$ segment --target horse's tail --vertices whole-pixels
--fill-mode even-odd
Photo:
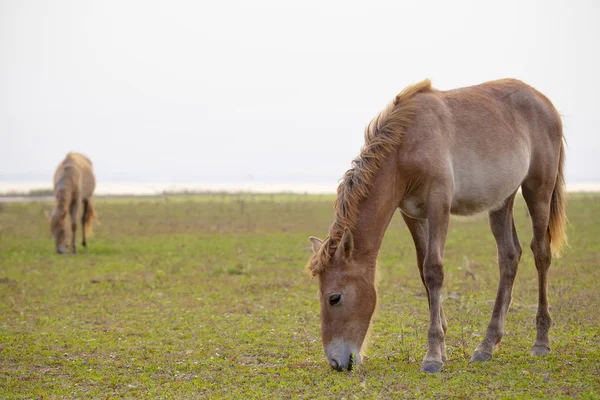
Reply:
[[[554,257],[560,257],[563,246],[567,244],[566,225],[567,221],[566,212],[565,183],[564,176],[564,169],[565,155],[564,144],[561,137],[561,144],[559,158],[558,172],[554,188],[551,199],[550,208],[549,227],[548,227],[551,243],[551,252]]]
[[[86,235],[91,234],[93,229],[93,225],[94,223],[98,223],[97,216],[91,199],[86,199],[87,205],[87,209],[84,216],[85,231]]]

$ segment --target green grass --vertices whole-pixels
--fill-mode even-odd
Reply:
[[[490,362],[472,365],[468,362],[488,323],[498,280],[495,245],[485,215],[452,220],[445,253],[445,308],[449,329],[446,341],[449,357],[441,374],[427,375],[418,371],[425,352],[428,312],[410,235],[397,214],[389,227],[379,258],[379,304],[365,361],[353,372],[336,373],[327,366],[320,343],[317,283],[303,270],[310,249],[309,235],[324,236],[332,219],[332,196],[266,195],[206,196],[97,200],[95,204],[102,223],[89,241],[89,250],[76,255],[55,256],[45,212],[51,203],[0,203],[0,398],[451,398],[600,398],[600,299],[600,195],[571,195],[569,206],[569,248],[563,258],[554,261],[550,271],[549,292],[554,325],[550,332],[552,351],[549,357],[533,358],[528,355],[535,336],[534,322],[537,302],[537,276],[529,248],[531,233],[523,201],[518,201],[515,210],[517,229],[524,249],[504,339]]]

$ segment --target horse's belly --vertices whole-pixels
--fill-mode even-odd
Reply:
[[[485,211],[491,209],[497,208],[502,200],[499,201],[495,199],[491,199],[478,197],[454,197],[451,206],[451,213],[457,215],[470,215]],[[503,200],[508,196],[507,194]]]
[[[459,160],[453,164],[454,180],[454,192],[451,207],[451,213],[461,215],[469,215],[488,210],[499,208],[508,197],[517,190],[524,179],[529,168],[529,157],[525,155],[514,154],[503,158],[480,163],[474,163],[467,159]]]

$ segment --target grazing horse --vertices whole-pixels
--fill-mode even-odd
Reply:
[[[550,352],[548,333],[551,324],[547,296],[547,275],[552,256],[558,256],[566,240],[565,228],[566,220],[563,170],[564,152],[561,118],[551,102],[540,92],[519,80],[505,79],[447,91],[434,90],[428,79],[403,90],[365,129],[365,145],[339,185],[334,206],[334,220],[324,241],[312,236],[313,254],[306,265],[313,276],[318,276],[323,347],[329,364],[336,370],[350,369],[361,361],[361,351],[377,301],[375,284],[376,260],[384,234],[395,211],[398,207],[414,241],[418,268],[427,293],[430,315],[427,349],[421,368],[426,372],[439,372],[446,358],[445,337],[447,326],[442,306],[441,290],[444,279],[443,255],[450,214],[468,215],[487,210],[492,233],[496,241],[500,276],[499,286],[491,318],[485,337],[474,352],[471,361],[486,361],[491,358],[494,347],[502,338],[514,282],[522,251],[513,222],[513,206],[516,193],[520,187],[531,217],[533,230],[532,250],[538,275],[539,299],[536,320],[537,335],[531,355],[542,355]]]
[[[87,247],[86,235],[90,233],[96,217],[95,211],[92,204],[91,197],[95,188],[95,178],[92,168],[92,163],[87,157],[79,153],[70,152],[58,166],[54,176],[54,193],[57,203],[51,219],[51,231],[55,240],[57,254],[62,254],[66,252],[67,237],[66,230],[66,222],[67,213],[70,213],[72,234],[71,241],[72,252],[76,254],[76,244],[77,214],[80,203],[83,207],[83,214],[81,219],[83,240],[82,245]]]

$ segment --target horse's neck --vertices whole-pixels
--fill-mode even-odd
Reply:
[[[353,231],[354,241],[354,258],[362,265],[374,265],[386,230],[401,199],[403,187],[398,183],[398,172],[396,168],[395,155],[390,155],[373,179],[368,196],[360,203],[358,217]]]

